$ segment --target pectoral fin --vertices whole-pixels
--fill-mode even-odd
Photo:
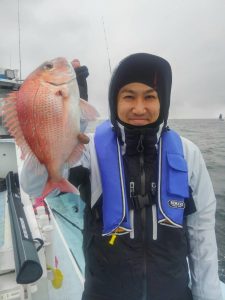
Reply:
[[[82,99],[80,99],[81,116],[81,119],[85,119],[89,121],[94,121],[98,116],[99,118],[99,114],[95,108],[86,101]]]
[[[78,143],[70,155],[66,162],[69,163],[70,166],[73,166],[81,157],[84,150],[84,144],[82,143]]]

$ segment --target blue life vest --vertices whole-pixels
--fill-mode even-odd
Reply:
[[[129,212],[128,208],[126,188],[124,172],[123,160],[121,152],[121,147],[117,138],[116,134],[112,129],[110,121],[106,121],[97,127],[94,138],[96,151],[99,167],[102,185],[103,199],[103,235],[109,235],[113,233],[118,234],[122,234],[131,231]],[[158,222],[170,226],[182,227],[183,221],[183,214],[185,206],[185,198],[189,197],[187,165],[183,155],[183,149],[180,136],[172,130],[168,130],[163,133],[160,139],[159,146],[159,168],[158,191],[158,201],[157,210]]]

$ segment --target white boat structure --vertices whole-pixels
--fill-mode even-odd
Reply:
[[[7,179],[7,191],[4,187],[4,180],[0,181],[0,294],[0,300],[61,300],[65,299],[70,300],[77,300],[81,299],[84,283],[84,260],[82,252],[82,215],[83,205],[81,199],[67,199],[53,198],[48,199],[50,215],[50,220],[43,207],[37,209],[37,214],[35,214],[32,204],[32,199],[20,189],[17,179],[16,173],[20,174],[22,163],[20,159],[19,151],[13,140],[3,127],[0,120],[0,178]],[[9,91],[18,89],[20,84],[13,75],[12,70],[0,78],[0,97],[4,97]],[[16,211],[11,203],[13,197],[17,197],[15,206],[20,203],[26,219],[29,230],[28,230],[25,223],[20,215],[18,226],[22,231],[23,236],[15,229],[16,225],[11,217]],[[71,205],[77,214],[73,214],[75,217],[72,221],[70,216],[57,210],[57,204],[63,210],[63,205]],[[23,240],[33,246],[32,250],[24,251],[18,247]],[[18,270],[18,264],[21,268],[23,261],[27,259],[31,254],[34,264],[28,264]],[[225,284],[221,283],[225,300]],[[34,276],[39,277],[35,281],[29,282]],[[13,186],[14,182],[17,186],[18,190],[14,191]],[[41,249],[38,252],[37,249],[42,245]],[[7,77],[9,73],[11,78]]]

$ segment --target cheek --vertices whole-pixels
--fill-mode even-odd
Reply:
[[[121,106],[119,102],[118,101],[117,106],[116,112],[118,117],[119,117],[120,113],[120,106]]]
[[[121,103],[119,100],[117,107],[117,113],[118,117],[120,117],[124,115],[126,111],[126,107],[125,103],[121,101]]]
[[[119,103],[118,102],[117,109],[117,117],[122,121],[126,123],[128,123],[128,116],[130,109],[128,104],[123,102]]]
[[[157,119],[159,117],[160,111],[160,103],[159,105],[158,103],[153,106],[155,107],[152,107],[151,111],[152,113],[152,117],[153,115],[154,119]]]

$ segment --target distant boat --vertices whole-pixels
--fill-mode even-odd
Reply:
[[[219,116],[219,120],[224,121],[223,115],[221,113]]]

